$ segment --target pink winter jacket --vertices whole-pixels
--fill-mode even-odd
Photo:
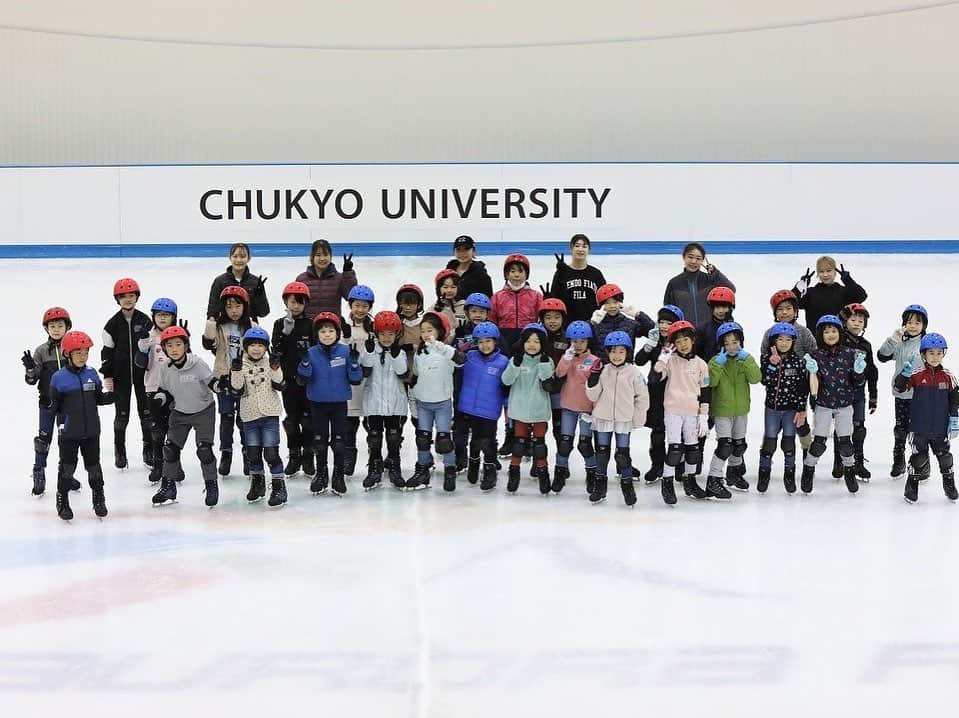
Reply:
[[[517,329],[522,330],[527,324],[537,322],[542,299],[542,295],[527,284],[518,291],[514,291],[508,284],[504,288],[496,292],[491,299],[492,307],[488,319],[501,329]]]
[[[593,408],[593,402],[586,396],[586,384],[591,367],[598,359],[587,350],[583,354],[577,355],[571,360],[566,359],[564,355],[559,361],[555,371],[556,377],[567,377],[560,390],[560,407],[569,411],[591,413]]]
[[[594,387],[586,386],[586,396],[595,403],[592,412],[593,418],[607,421],[626,422],[631,421],[634,429],[643,427],[650,402],[645,380],[641,371],[635,364],[624,363],[618,367],[608,363],[601,370],[599,381]]]
[[[653,368],[666,380],[664,400],[664,409],[666,413],[682,416],[708,415],[709,409],[708,399],[701,402],[701,398],[706,398],[709,394],[702,391],[709,386],[708,364],[695,355],[685,358],[677,353],[670,358],[668,363],[658,360]]]

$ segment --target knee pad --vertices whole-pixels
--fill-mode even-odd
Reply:
[[[912,468],[914,474],[927,477],[930,471],[930,466],[928,456],[916,453],[914,453],[909,458],[909,463]]]
[[[402,436],[401,429],[387,429],[386,434],[386,445],[389,450],[397,450],[402,442]]]
[[[451,437],[451,434],[447,432],[437,432],[436,439],[436,448],[437,452],[444,455],[454,451],[455,447]]]
[[[854,455],[854,446],[850,436],[846,436],[844,437],[839,437],[837,444],[838,453],[842,457],[850,457]]]
[[[668,447],[665,460],[666,465],[673,467],[675,467],[679,465],[683,458],[684,452],[684,445],[677,443],[670,443]]]
[[[520,457],[525,456],[529,443],[528,437],[522,437],[514,436],[512,444],[512,456],[516,456]]]
[[[314,451],[318,456],[325,456],[329,445],[328,436],[318,435],[314,437],[312,444]]]
[[[197,446],[196,454],[201,464],[209,464],[215,462],[215,456],[212,448],[212,444],[207,442],[202,442]]]
[[[867,432],[864,423],[855,423],[852,433],[852,440],[855,445],[862,446],[866,437]]]
[[[627,468],[631,468],[632,464],[629,448],[617,448],[614,453],[614,458],[616,467],[618,473],[623,474]]]
[[[383,441],[383,433],[380,431],[368,431],[367,436],[367,443],[369,448],[378,450],[381,446]]]
[[[345,437],[340,434],[334,434],[331,438],[330,443],[333,453],[342,452],[346,448]]]
[[[42,436],[37,436],[34,440],[34,446],[36,454],[48,454],[49,452],[50,442]]]
[[[573,435],[565,434],[561,434],[557,442],[557,455],[563,457],[568,458],[572,452],[574,437]]]
[[[603,466],[607,465],[611,457],[611,445],[597,445],[595,452],[597,463]]]
[[[697,465],[702,461],[702,453],[699,444],[693,444],[689,445],[684,445],[684,458],[686,464]]]
[[[489,438],[483,437],[477,437],[474,435],[470,441],[469,446],[469,454],[472,456],[478,456],[486,451],[490,444]]]
[[[781,439],[780,446],[785,456],[790,456],[795,455],[796,451],[796,441],[794,436],[783,436]]]
[[[717,446],[715,450],[715,456],[720,459],[725,460],[731,456],[733,452],[733,440],[728,437],[720,437],[717,441]],[[698,463],[698,461],[694,462],[688,462],[691,463]]]
[[[254,446],[250,447],[245,447],[244,452],[249,463],[258,464],[262,463],[263,458],[265,455],[265,451],[263,447],[259,446]]]
[[[263,457],[267,464],[271,465],[275,465],[281,461],[278,447],[271,446],[271,447],[263,447]]]
[[[432,440],[432,435],[430,431],[422,430],[417,429],[415,433],[415,440],[416,448],[420,451],[430,451]]]
[[[900,445],[904,445],[909,433],[907,429],[902,429],[897,427],[893,429],[894,440],[895,444]]]
[[[173,444],[168,441],[163,448],[163,457],[166,462],[175,463],[180,460],[181,448]]]
[[[591,436],[590,435],[580,436],[577,444],[577,448],[579,452],[584,459],[594,458],[595,454]]]
[[[764,437],[763,440],[760,451],[760,455],[771,456],[774,454],[777,444],[776,437]]]
[[[547,449],[545,438],[532,438],[532,453],[534,459],[546,459],[548,454]]]
[[[944,441],[933,447],[933,452],[938,461],[940,469],[944,474],[953,469],[953,457],[949,448],[948,442]]]
[[[732,455],[736,457],[742,457],[746,453],[747,445],[745,438],[737,438],[732,440]]]
[[[826,437],[816,436],[813,441],[809,449],[809,453],[813,456],[817,458],[821,457],[826,452]]]
[[[809,435],[811,430],[807,419],[802,425],[797,428],[797,435],[801,437],[805,437]]]

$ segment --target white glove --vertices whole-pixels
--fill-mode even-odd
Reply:
[[[575,352],[573,348],[569,347],[564,353],[563,358],[568,361],[572,361],[575,356]]]
[[[139,351],[145,353],[149,353],[151,346],[152,339],[149,337],[138,339],[137,344]]]
[[[660,331],[658,326],[654,326],[647,334],[648,339],[653,342],[654,346],[659,341],[660,335]]]
[[[632,305],[628,305],[621,308],[620,312],[629,318],[635,317],[638,312],[636,308]]]
[[[708,416],[701,414],[697,418],[697,433],[700,438],[705,437],[708,433],[709,428],[708,425]]]
[[[606,315],[605,311],[601,309],[598,309],[592,314],[591,321],[593,324],[597,324],[601,322]]]
[[[285,315],[283,319],[282,334],[285,336],[289,336],[292,332],[294,328],[294,321],[291,310],[287,309]]]
[[[664,347],[659,356],[659,360],[665,364],[667,364],[675,353],[675,349],[674,345],[669,344]]]
[[[104,377],[102,381],[103,388],[104,392],[109,393],[114,393],[114,381],[112,377]]]
[[[889,338],[894,343],[899,343],[902,341],[904,334],[904,327],[897,327]]]

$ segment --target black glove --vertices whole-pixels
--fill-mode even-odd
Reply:
[[[400,349],[408,354],[412,354],[414,350],[414,344],[410,343],[400,345]]]
[[[596,386],[599,382],[601,372],[590,372],[587,381],[587,386],[591,388]]]
[[[550,361],[550,359],[545,352],[541,352],[540,355],[540,363],[546,363]]]
[[[372,374],[373,367],[369,366],[363,366],[362,369],[362,373],[364,378],[368,378],[373,375]]]
[[[164,390],[159,390],[151,397],[151,404],[155,414],[162,413],[162,410],[168,405],[172,404],[172,396]]]
[[[512,361],[515,366],[520,367],[522,363],[523,359],[523,352],[515,352],[512,357]]]
[[[544,391],[550,394],[554,393],[555,387],[555,382],[554,377],[549,377],[549,378],[541,380],[540,383]]]
[[[230,367],[231,371],[242,371],[242,358],[238,356],[232,360]]]
[[[425,342],[421,342],[418,348],[417,349],[416,354],[420,355],[426,353],[427,353],[428,348]]]
[[[872,414],[877,410],[877,398],[870,398],[868,404],[869,413]]]
[[[281,364],[282,354],[278,352],[272,352],[272,350],[269,354],[269,359],[268,359],[270,368],[275,370],[279,368]]]
[[[39,400],[39,405],[44,408],[49,410],[52,406],[52,399],[48,396],[40,395]]]
[[[444,307],[441,299],[438,299],[436,303],[433,308],[434,313],[435,312],[442,312]]]
[[[544,298],[550,296],[551,286],[550,282],[539,286],[541,292]]]
[[[258,276],[256,286],[255,284],[253,293],[265,293],[265,284],[268,278],[263,276]]]
[[[148,368],[149,358],[149,354],[138,350],[134,353],[133,362],[136,367],[140,369],[146,370]]]
[[[369,336],[365,341],[364,345],[366,352],[372,354],[375,350],[375,341],[373,337]]]
[[[354,266],[352,259],[353,255],[352,253],[348,254],[344,254],[343,259],[342,272],[348,272],[353,270]]]
[[[341,334],[342,338],[349,339],[352,337],[352,330],[350,322],[345,320],[341,316]]]
[[[187,332],[188,336],[190,336],[190,333],[188,329],[188,320],[183,319],[179,319],[178,324],[179,327],[183,329]]]
[[[566,265],[565,260],[565,256],[562,254],[554,254],[554,258],[556,259],[556,269],[563,269]]]
[[[354,365],[358,365],[359,361],[359,355],[358,351],[354,348],[350,348],[348,354],[348,359],[350,363]]]
[[[393,358],[397,358],[400,354],[402,350],[398,343],[394,343],[390,348],[390,353]]]
[[[228,376],[224,375],[217,380],[215,388],[213,389],[215,393],[222,394],[229,394],[231,390],[230,380]]]
[[[27,371],[34,371],[36,368],[36,363],[30,351],[25,349],[21,359],[23,365]]]
[[[840,264],[839,271],[840,279],[844,284],[848,284],[851,280],[851,274],[845,269],[843,264]]]

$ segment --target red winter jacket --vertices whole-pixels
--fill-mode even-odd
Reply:
[[[499,327],[505,354],[511,357],[513,345],[519,338],[524,327],[528,324],[538,322],[539,311],[542,301],[542,295],[538,291],[531,288],[528,283],[517,291],[513,289],[507,284],[491,297],[492,307],[488,319]]]

